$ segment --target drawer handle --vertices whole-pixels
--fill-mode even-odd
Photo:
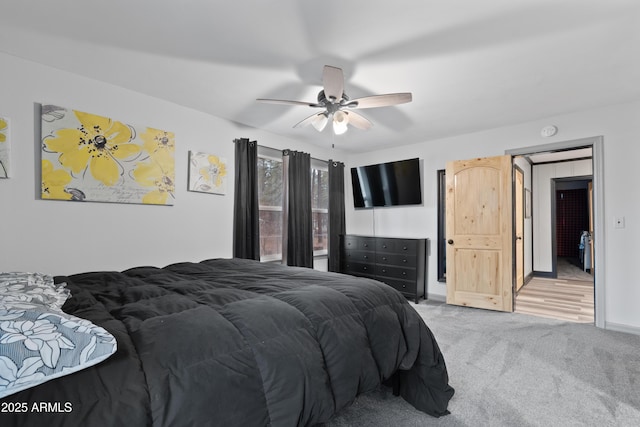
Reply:
[[[406,272],[403,271],[402,274],[404,276],[406,276]]]
[[[367,267],[365,266],[364,265],[363,270],[367,270]]]
[[[406,285],[402,284],[404,285],[402,285],[403,289],[406,289]]]
[[[386,249],[388,247],[386,246],[388,245],[384,244],[381,246]]]
[[[385,273],[386,273],[386,269],[383,269],[382,272]]]
[[[387,257],[382,257],[382,260],[385,261],[387,260]]]
[[[366,243],[365,242],[364,247],[368,247],[368,244]]]
[[[368,256],[366,255],[365,254],[363,258],[365,259],[368,259]]]
[[[404,245],[403,250],[407,250],[408,249],[406,245],[405,247]]]
[[[407,263],[409,261],[407,259],[403,259],[402,261],[403,263]]]

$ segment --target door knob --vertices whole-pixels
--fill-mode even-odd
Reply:
[[[455,242],[451,239],[450,239],[446,242],[451,245]]]
[[[522,237],[520,236],[516,236],[516,240],[522,240]]]

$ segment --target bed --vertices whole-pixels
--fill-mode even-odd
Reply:
[[[117,343],[115,353],[87,367],[8,395],[0,400],[0,426],[203,426],[303,426],[324,423],[358,396],[388,383],[415,408],[436,417],[448,414],[447,405],[455,390],[449,386],[445,362],[433,334],[403,296],[388,285],[369,279],[241,259],[213,259],[195,263],[178,263],[163,267],[137,267],[121,272],[92,272],[55,277],[55,283],[71,292],[61,310],[98,328],[98,342]],[[59,349],[62,355],[71,350]]]

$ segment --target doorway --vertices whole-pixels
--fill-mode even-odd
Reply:
[[[556,278],[578,278],[586,280],[592,280],[591,274],[594,270],[592,244],[593,228],[592,223],[593,209],[591,196],[592,176],[559,178],[552,180],[552,198],[551,215],[555,222],[555,227],[552,228],[553,234],[552,240],[554,257],[553,270]]]
[[[591,288],[593,292],[592,300],[594,305],[594,322],[597,327],[603,328],[605,315],[604,293],[604,221],[602,213],[604,205],[603,187],[603,137],[592,137],[583,139],[535,146],[512,150],[507,150],[506,153],[515,157],[521,156],[534,159],[531,164],[546,161],[550,163],[557,161],[573,160],[580,149],[590,148],[591,157],[589,161],[592,166],[592,186],[588,187],[593,207],[589,226],[592,231],[593,238],[590,249],[591,259],[591,270],[593,281]],[[532,267],[527,272],[527,288],[533,279],[543,281],[556,280],[558,262],[554,247],[553,262],[554,268],[546,268],[541,272]],[[525,242],[527,254],[532,265],[536,256],[541,256],[541,251],[533,251],[533,241],[537,239],[542,240],[547,237],[551,241],[550,231],[548,236],[542,235],[536,230]],[[533,206],[533,216],[539,215],[541,202],[535,199],[536,185],[533,185],[532,191],[534,195]],[[550,218],[547,226],[551,229]],[[547,251],[543,256],[550,256]],[[547,191],[551,185],[547,184]],[[545,160],[545,156],[550,156]],[[597,230],[602,230],[601,234]],[[554,289],[558,289],[557,285]]]
[[[542,156],[538,155],[529,156],[528,160],[532,165],[532,187],[538,207],[536,220],[532,225],[533,231],[538,247],[533,251],[534,267],[531,281],[516,295],[515,306],[516,312],[582,323],[594,323],[594,298],[593,281],[590,272],[592,268],[590,246],[592,230],[590,226],[592,213],[590,206],[589,190],[592,170],[591,148],[573,149]],[[580,248],[581,245],[587,248],[587,252]]]

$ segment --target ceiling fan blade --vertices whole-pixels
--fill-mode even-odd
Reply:
[[[339,103],[342,99],[344,88],[344,75],[342,69],[333,66],[325,65],[323,71],[323,84],[325,97],[330,101]]]
[[[325,113],[321,112],[322,113],[317,113],[310,116],[304,119],[293,126],[295,128],[304,126],[312,124],[319,131],[323,130],[326,125],[327,121],[327,117]]]
[[[276,104],[295,105],[307,106],[312,107],[321,107],[323,106],[317,103],[316,103],[301,101],[283,100],[275,99],[271,99],[259,98],[255,100],[259,102],[260,102]]]
[[[364,130],[368,130],[373,126],[372,122],[363,116],[359,114],[352,111],[344,111],[348,116],[348,123],[359,129]]]
[[[412,93],[394,93],[392,94],[374,95],[351,100],[345,105],[346,107],[362,109],[369,108],[373,108],[389,106],[411,102],[412,100]]]

